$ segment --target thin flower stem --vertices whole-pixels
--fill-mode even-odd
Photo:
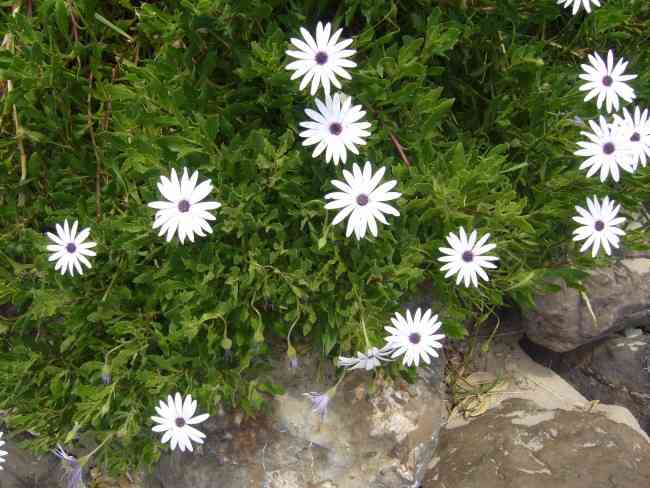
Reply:
[[[87,122],[96,161],[96,182],[95,189],[96,211],[96,220],[98,224],[101,219],[101,174],[102,164],[95,138],[93,116],[91,108],[93,79],[93,75],[91,72],[89,80],[89,90],[87,100],[87,116],[88,122]]]
[[[20,119],[16,105],[12,104],[12,112],[14,123],[16,140],[20,161],[20,176],[19,185],[20,189],[17,204],[19,208],[25,206],[25,195],[22,186],[27,179],[27,155],[24,144],[23,131],[22,127],[20,123]],[[1,47],[15,53],[15,45],[14,38],[12,33],[6,33],[3,39]],[[22,2],[18,1],[12,8],[12,15],[14,18],[19,11]],[[11,93],[14,89],[13,80],[7,80],[7,94]]]
[[[78,462],[82,467],[85,466],[92,456],[93,456],[116,434],[113,432],[109,434],[108,434],[102,442],[94,449],[89,453],[86,455],[81,457]]]
[[[408,158],[405,153],[403,148],[399,141],[392,131],[388,130],[388,134],[391,140],[392,141],[406,166],[410,168],[411,164]]]
[[[361,320],[364,337],[366,345],[366,349],[368,352],[371,348],[370,342],[368,337],[364,319],[362,318]]]

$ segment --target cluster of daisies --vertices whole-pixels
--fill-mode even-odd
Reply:
[[[301,79],[299,89],[309,88],[315,107],[304,109],[308,120],[300,123],[303,146],[314,146],[312,157],[317,158],[323,155],[326,163],[346,164],[348,151],[357,156],[370,134],[371,123],[364,120],[366,114],[361,105],[353,105],[352,98],[340,92],[331,94],[331,88],[342,89],[339,78],[351,80],[349,69],[358,66],[351,58],[357,51],[349,48],[353,39],[341,39],[342,29],[332,32],[331,24],[318,22],[315,35],[301,27],[302,39],[290,39],[293,48],[285,52],[294,60],[285,67],[293,73],[290,79]],[[403,314],[396,312],[386,330],[385,344],[380,349],[370,343],[363,320],[361,324],[367,349],[351,357],[338,357],[338,365],[344,371],[336,384],[324,393],[307,393],[315,412],[324,417],[330,401],[347,370],[361,369],[370,372],[384,363],[401,357],[404,365],[418,367],[421,361],[427,364],[437,357],[444,335],[440,333],[441,323],[432,311],[418,308],[413,315],[409,309]],[[574,154],[587,158],[581,166],[590,177],[598,172],[603,183],[610,176],[619,182],[620,169],[632,173],[650,157],[650,123],[647,111],[636,106],[632,113],[625,108],[610,121],[604,117],[588,122],[593,132],[581,132],[589,141],[578,142],[580,149]],[[383,181],[386,167],[374,168],[369,160],[362,166],[354,162],[351,171],[342,168],[343,180],[332,180],[331,184],[336,190],[325,195],[325,209],[338,211],[332,222],[335,226],[347,219],[346,237],[365,238],[368,231],[377,238],[380,224],[389,225],[386,216],[399,217],[399,211],[389,203],[401,197],[401,193],[394,191],[398,181]],[[183,168],[181,176],[173,168],[169,177],[162,175],[157,185],[163,200],[148,203],[149,207],[156,210],[152,227],[169,242],[176,236],[181,244],[212,233],[210,222],[216,219],[212,212],[221,207],[219,202],[206,200],[214,188],[209,178],[199,183],[199,174]],[[479,279],[488,281],[487,269],[494,269],[499,258],[489,254],[497,245],[489,242],[490,233],[479,236],[478,231],[461,228],[446,237],[448,247],[439,247],[441,268],[447,278],[455,276],[456,285],[479,287]],[[587,93],[584,101],[595,99],[599,110],[604,104],[608,114],[619,111],[619,97],[629,103],[635,99],[634,90],[626,83],[637,76],[624,74],[628,63],[621,59],[614,63],[614,54],[611,50],[604,61],[597,53],[590,56],[581,78],[587,82],[579,88]],[[209,414],[196,415],[197,401],[177,393],[155,407],[153,432],[162,433],[161,443],[169,443],[172,450],[193,451],[193,443],[201,444],[206,436],[194,426],[205,421]],[[577,206],[578,215],[573,219],[582,226],[574,231],[574,240],[583,241],[581,253],[591,247],[595,257],[601,247],[609,255],[625,232],[618,227],[625,219],[617,216],[621,207],[605,196],[602,200],[587,198],[587,209]],[[95,256],[95,242],[89,241],[90,228],[79,229],[78,220],[70,224],[67,219],[61,224],[56,224],[56,233],[46,233],[53,243],[47,246],[56,271],[73,276],[91,267],[90,257]],[[573,6],[573,15],[582,7],[591,13],[591,4],[600,6],[599,0],[557,0],[566,7]],[[62,460],[81,469],[79,463],[59,446],[54,453]],[[294,368],[297,364],[295,352],[289,341],[289,355]],[[324,99],[314,97],[322,87]],[[4,462],[5,451],[0,450],[0,463]]]
[[[634,74],[625,74],[628,64],[623,58],[616,61],[614,52],[610,50],[604,60],[597,52],[588,56],[589,64],[582,64],[583,73],[578,77],[586,82],[579,87],[580,91],[587,92],[584,101],[596,100],[597,109],[605,108],[607,114],[613,114],[612,120],[608,120],[605,115],[600,115],[597,121],[589,120],[590,131],[580,132],[587,139],[577,143],[579,149],[573,154],[585,158],[579,169],[587,169],[587,178],[599,173],[601,182],[606,182],[610,176],[616,183],[621,179],[621,170],[633,174],[639,166],[645,167],[650,156],[650,122],[647,110],[636,105],[631,113],[625,106],[621,114],[617,113],[621,107],[620,99],[631,104],[636,98],[635,90],[626,83],[636,78]],[[607,196],[600,200],[595,196],[587,199],[587,208],[576,206],[577,215],[573,219],[581,226],[574,230],[574,241],[584,241],[579,252],[584,252],[590,248],[594,258],[602,248],[610,256],[613,248],[619,248],[620,238],[626,233],[619,227],[626,219],[618,216],[621,206]]]

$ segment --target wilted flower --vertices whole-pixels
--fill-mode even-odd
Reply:
[[[379,349],[376,347],[372,347],[364,354],[358,351],[356,352],[357,357],[347,357],[339,356],[338,361],[338,366],[341,367],[352,370],[357,369],[364,369],[368,371],[380,366],[382,361],[390,361],[390,350],[383,349]]]
[[[318,21],[315,39],[306,29],[301,27],[300,30],[304,40],[293,38],[289,40],[298,50],[287,50],[285,54],[297,59],[286,66],[286,70],[293,70],[292,79],[303,77],[300,86],[300,90],[304,89],[311,81],[311,96],[315,95],[318,89],[322,85],[326,95],[330,94],[330,84],[340,89],[341,85],[337,78],[337,75],[347,79],[352,78],[345,68],[353,68],[357,66],[355,62],[347,59],[357,51],[350,49],[344,49],[352,43],[352,38],[338,41],[343,29],[337,30],[330,38],[331,28],[330,22],[324,25]]]
[[[330,400],[331,400],[330,393],[331,390],[327,390],[329,391],[325,393],[312,392],[308,393],[303,393],[312,401],[313,412],[319,414],[323,421],[327,413]]]
[[[295,348],[292,346],[290,342],[288,344],[287,353],[287,357],[290,370],[291,369],[297,369],[299,365],[299,363],[296,352]]]
[[[101,373],[101,380],[102,384],[107,385],[111,384],[112,378],[111,373],[111,369],[109,365],[105,363],[102,368]]]
[[[67,488],[84,488],[85,485],[83,479],[83,468],[75,456],[67,454],[61,445],[57,443],[57,448],[52,452],[62,461],[63,469],[62,478]]]

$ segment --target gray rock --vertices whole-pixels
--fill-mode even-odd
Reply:
[[[650,335],[630,338],[622,337],[610,338],[590,348],[584,348],[564,354],[555,370],[586,397],[593,400],[626,406],[638,420],[641,426],[646,432],[650,432]]]
[[[562,283],[560,292],[535,297],[536,310],[527,314],[526,333],[531,341],[557,352],[566,352],[588,343],[607,337],[613,333],[629,327],[647,326],[650,322],[650,259],[646,257],[631,257],[606,268],[594,270],[584,284],[586,291],[584,295]]]
[[[648,442],[638,433],[626,425],[612,421],[601,414],[585,411],[554,410],[541,407],[529,400],[509,399],[466,425],[450,430],[442,430],[438,451],[422,484],[422,488],[547,488],[551,486],[566,488],[637,488],[650,485],[650,448]]]
[[[0,471],[0,488],[56,488],[62,486],[60,482],[62,474],[59,461],[52,455],[37,456],[24,449],[19,448],[11,439],[6,439],[6,432],[3,438],[7,443],[1,448],[7,452],[3,466],[3,471]]]
[[[433,368],[419,367],[417,380],[412,386],[402,381],[394,383],[382,380],[380,375],[372,383],[372,375],[362,372],[350,372],[339,387],[323,422],[312,412],[310,402],[302,393],[312,391],[324,391],[335,382],[332,377],[320,385],[314,385],[314,379],[318,377],[315,361],[306,361],[303,357],[301,367],[293,372],[279,365],[272,374],[273,383],[282,385],[287,393],[274,399],[269,411],[253,419],[244,419],[239,415],[225,414],[211,419],[201,426],[208,436],[205,445],[194,453],[171,453],[162,458],[147,486],[167,488],[211,488],[218,486],[233,488],[356,488],[360,487],[389,488],[411,487],[421,480],[437,443],[439,429],[446,417],[442,384],[442,362],[435,362]],[[368,391],[371,384],[375,391]]]

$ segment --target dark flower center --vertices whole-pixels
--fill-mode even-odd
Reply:
[[[599,220],[595,222],[595,227],[596,231],[601,231],[603,230],[605,226],[603,221]]]
[[[328,60],[328,56],[327,53],[321,51],[316,54],[315,59],[316,63],[320,65],[324,65]]]
[[[367,205],[369,202],[369,198],[368,196],[364,194],[359,194],[361,195],[358,195],[356,200],[358,205],[363,206]]]
[[[607,75],[602,79],[602,81],[603,85],[607,87],[611,86],[613,84],[613,80],[611,76]]]
[[[468,250],[463,253],[462,256],[463,261],[467,262],[468,263],[473,261],[474,256],[472,252]]]
[[[180,417],[179,417],[175,419],[175,423],[177,427],[181,428],[185,426],[186,423],[184,418]]]
[[[68,243],[66,246],[66,250],[70,253],[74,253],[76,250],[76,245],[73,243]]]
[[[636,132],[631,136],[630,141],[635,142],[639,142],[640,140],[640,134],[637,132]]]
[[[178,204],[178,210],[182,213],[188,212],[190,208],[190,203],[186,200],[181,200]]]
[[[336,122],[334,123],[332,123],[329,128],[331,134],[336,135],[340,135],[343,129],[341,124]]]
[[[409,341],[413,344],[417,344],[420,342],[421,338],[420,334],[418,333],[411,333],[409,336]]]
[[[603,152],[608,155],[613,153],[615,151],[615,147],[613,143],[609,142],[603,146]]]

